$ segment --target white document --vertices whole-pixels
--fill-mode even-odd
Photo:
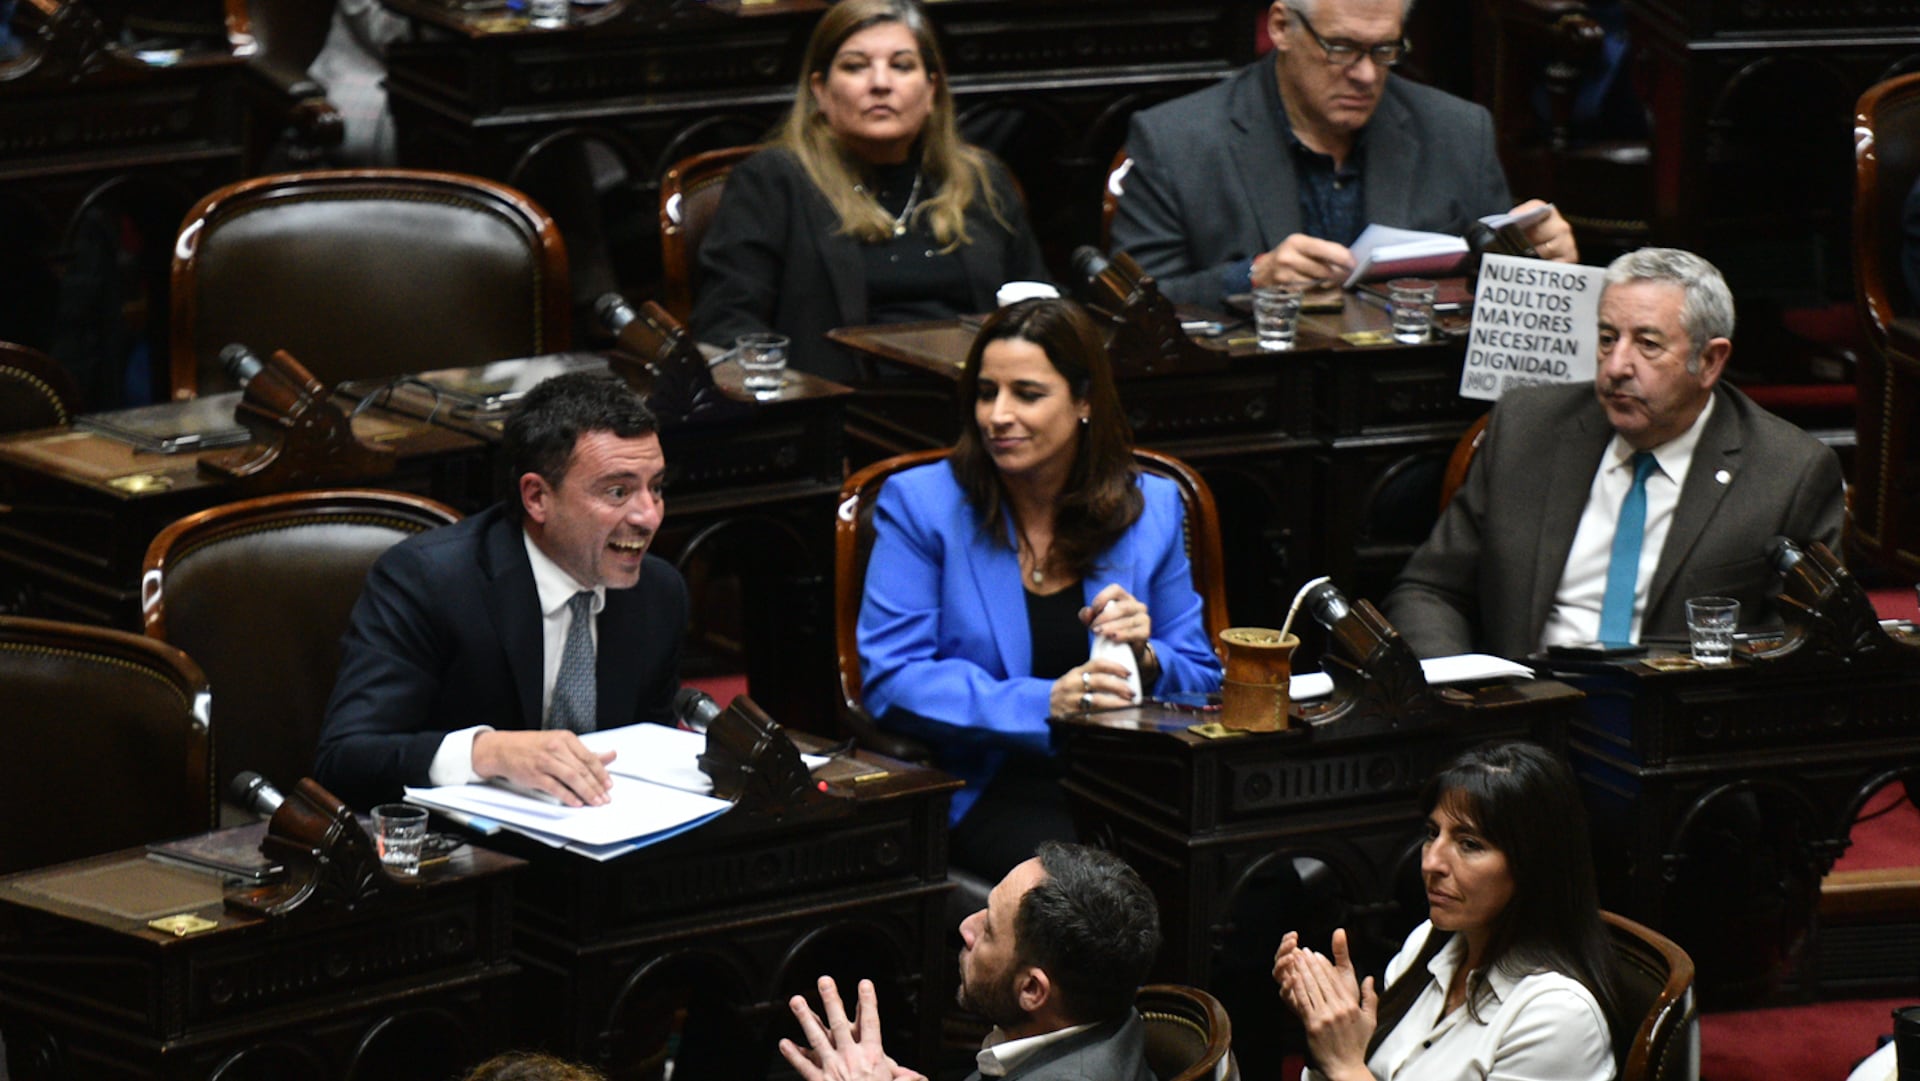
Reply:
[[[1470,682],[1509,677],[1533,678],[1534,672],[1530,667],[1499,657],[1483,654],[1465,654],[1421,660],[1423,674],[1430,685]],[[1327,697],[1333,689],[1332,677],[1324,673],[1306,673],[1292,676],[1289,693],[1293,702],[1310,701]]]
[[[710,796],[711,780],[698,768],[697,757],[705,747],[705,736],[657,724],[644,723],[587,734],[581,739],[591,750],[619,752],[611,765],[610,802],[602,806],[572,808],[517,793],[495,784],[482,783],[406,789],[407,801],[437,810],[487,819],[537,841],[600,860],[612,858],[689,830],[727,811],[733,804]]]
[[[1463,236],[1369,224],[1350,248],[1356,265],[1342,286],[1350,290],[1361,282],[1378,276],[1444,275],[1457,268],[1470,249]],[[1553,208],[1550,203],[1521,214],[1505,213],[1484,216],[1479,220],[1496,230],[1510,224],[1517,224],[1523,229],[1545,219]]]

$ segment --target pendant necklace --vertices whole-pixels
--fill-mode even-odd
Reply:
[[[892,235],[897,238],[906,235],[909,221],[917,205],[922,183],[922,172],[916,170],[906,203],[900,213],[893,217]],[[864,185],[856,185],[856,190],[863,194],[870,194]]]
[[[1020,531],[1020,537],[1032,560],[1032,565],[1029,571],[1029,577],[1032,584],[1037,587],[1043,585],[1045,577],[1043,560],[1023,528]]]

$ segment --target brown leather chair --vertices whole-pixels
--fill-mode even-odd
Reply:
[[[0,342],[0,433],[29,430],[64,425],[72,420],[77,411],[79,400],[78,388],[70,373],[56,361],[38,350],[8,342]]]
[[[1698,1014],[1693,992],[1694,964],[1686,952],[1666,937],[1630,919],[1603,910],[1601,915],[1609,933],[1617,962],[1615,972],[1620,1003],[1617,1017],[1611,1020],[1619,1081],[1697,1081],[1701,1073]]]
[[[1159,1081],[1239,1081],[1240,1071],[1231,1050],[1232,1026],[1226,1010],[1211,994],[1194,987],[1170,984],[1145,985],[1137,992],[1135,1005],[1145,1024],[1145,1059]]]
[[[5,688],[0,720],[8,753],[0,756],[0,874],[29,869],[207,830],[215,824],[215,799],[210,754],[208,686],[200,668],[181,650],[131,634],[84,625],[0,616],[0,688]]]
[[[1908,576],[1920,572],[1920,513],[1914,513],[1911,493],[1918,478],[1902,473],[1920,453],[1914,442],[1915,417],[1920,417],[1920,319],[1920,298],[1908,297],[1902,267],[1904,202],[1920,171],[1920,73],[1884,81],[1860,97],[1855,120],[1856,193],[1853,224],[1855,293],[1868,344],[1860,358],[1856,379],[1859,395],[1856,451],[1847,532],[1847,548]]]
[[[863,677],[858,652],[857,626],[872,541],[871,510],[886,479],[903,470],[945,458],[950,452],[947,448],[910,453],[879,461],[851,475],[842,485],[835,529],[835,636],[842,703],[842,724],[864,747],[907,760],[926,761],[930,753],[918,741],[881,730],[864,708],[862,698]],[[1202,599],[1204,624],[1210,641],[1217,642],[1228,621],[1218,515],[1210,489],[1199,475],[1179,459],[1137,446],[1133,452],[1139,469],[1173,480],[1180,491],[1185,513],[1186,545],[1194,587]]]
[[[691,318],[694,278],[699,248],[720,204],[728,173],[740,162],[760,148],[756,146],[735,146],[699,153],[675,163],[663,177],[660,187],[659,217],[662,269],[664,278],[661,305],[684,323]]]
[[[321,170],[259,177],[217,189],[187,213],[176,244],[172,274],[171,379],[175,398],[232,389],[217,355],[228,343],[242,342],[261,354],[286,348],[328,386],[350,379],[377,378],[566,350],[570,344],[571,301],[564,241],[552,220],[536,203],[510,187],[476,177],[411,170]]]
[[[1111,161],[1103,188],[1101,210],[1101,249],[1111,254],[1112,250],[1111,235],[1111,225],[1117,213],[1119,200],[1124,194],[1125,182],[1135,163],[1123,145]]]
[[[223,782],[241,770],[257,770],[285,792],[311,771],[321,723],[339,663],[339,642],[372,563],[394,543],[428,529],[459,520],[458,512],[423,497],[377,490],[323,490],[262,497],[217,507],[181,519],[163,530],[148,547],[141,586],[146,634],[202,657],[220,708],[214,759]]]
[[[1444,512],[1460,486],[1464,483],[1473,460],[1484,442],[1490,414],[1484,414],[1473,422],[1458,440],[1448,459],[1443,473],[1439,503],[1439,510]]]

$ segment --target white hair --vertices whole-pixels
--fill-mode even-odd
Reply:
[[[1682,249],[1647,247],[1619,256],[1606,268],[1605,279],[1607,287],[1637,281],[1649,281],[1677,285],[1684,291],[1680,321],[1694,348],[1688,365],[1689,371],[1697,371],[1698,361],[1708,342],[1715,338],[1731,338],[1735,328],[1735,309],[1730,290],[1718,269],[1702,257]]]

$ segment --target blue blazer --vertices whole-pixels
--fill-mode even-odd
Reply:
[[[946,461],[904,471],[886,482],[875,508],[874,537],[858,628],[866,708],[884,722],[934,741],[944,766],[970,783],[954,800],[953,818],[959,820],[1009,751],[1049,752],[1048,701],[1052,680],[1031,676],[1031,640],[1013,533],[989,539]],[[1081,583],[1086,601],[1114,582],[1148,605],[1153,622],[1152,644],[1162,670],[1154,693],[1215,691],[1222,673],[1203,624],[1201,599],[1193,589],[1183,535],[1183,508],[1175,485],[1162,477],[1140,475],[1144,504],[1140,517]]]

